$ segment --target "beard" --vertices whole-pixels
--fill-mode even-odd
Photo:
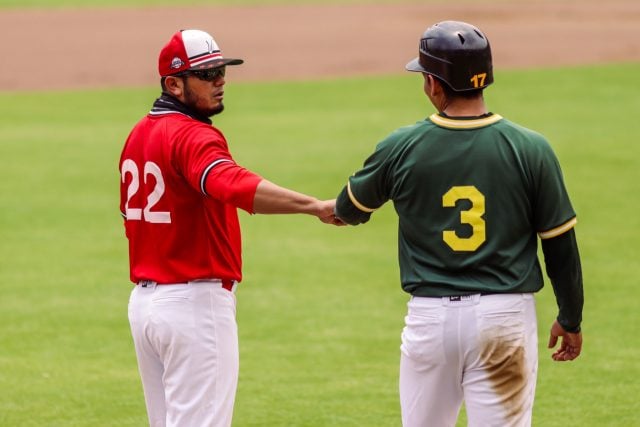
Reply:
[[[221,101],[220,103],[217,107],[213,108],[203,109],[197,109],[197,111],[201,114],[208,116],[206,117],[211,117],[218,114],[222,113],[224,110],[224,105]]]
[[[210,117],[222,113],[224,110],[224,105],[222,101],[215,107],[203,107],[199,105],[199,100],[202,98],[192,90],[188,84],[188,83],[185,79],[184,94],[184,104],[188,106],[192,110],[198,114],[204,117]]]

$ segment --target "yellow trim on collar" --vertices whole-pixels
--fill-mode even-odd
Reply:
[[[429,118],[433,123],[441,127],[453,129],[471,129],[483,127],[493,124],[501,120],[503,117],[498,114],[494,114],[485,118],[465,120],[466,119],[458,119],[446,118],[434,113]]]
[[[577,218],[575,217],[565,223],[548,231],[538,232],[539,237],[543,240],[553,238],[558,236],[566,232],[575,226],[577,222]]]
[[[374,212],[376,209],[369,208],[365,206],[358,201],[353,194],[350,186],[350,182],[348,180],[347,187],[348,195],[352,203],[360,210],[364,212],[369,213]]]

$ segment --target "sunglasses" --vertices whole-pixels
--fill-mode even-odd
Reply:
[[[222,66],[222,67],[204,70],[192,70],[187,72],[186,74],[190,74],[196,77],[201,80],[211,82],[215,81],[219,78],[225,76],[226,71],[226,67]]]

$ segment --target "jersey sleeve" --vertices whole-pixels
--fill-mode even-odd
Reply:
[[[383,205],[390,198],[391,186],[389,176],[389,172],[391,160],[392,145],[388,139],[378,144],[374,153],[366,159],[362,168],[349,178],[347,184],[338,196],[336,203],[336,215],[348,224],[357,224],[366,222],[372,213]]]
[[[560,235],[573,228],[577,221],[575,212],[572,206],[565,184],[559,162],[549,143],[541,137],[534,181],[535,189],[533,197],[533,218],[534,226],[541,239],[549,239]]]
[[[262,179],[260,176],[236,164],[229,151],[227,143],[223,135],[213,127],[204,125],[190,129],[188,137],[184,138],[176,145],[174,155],[176,166],[194,189],[221,202],[233,205],[251,213],[253,212],[253,201],[257,186]]]
[[[561,326],[568,332],[579,332],[582,319],[584,301],[582,272],[578,247],[574,230],[572,229],[556,237],[542,240],[542,246],[547,273],[551,281],[559,311],[557,319]]]
[[[217,164],[212,164],[205,173],[202,179],[203,183],[203,192],[207,195],[221,202],[233,205],[250,213],[254,213],[253,205],[258,184],[262,181],[262,177],[236,164],[232,161],[224,161]]]

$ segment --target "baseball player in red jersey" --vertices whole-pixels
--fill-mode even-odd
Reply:
[[[237,207],[254,214],[303,213],[316,216],[326,223],[335,223],[334,200],[323,201],[277,186],[234,162],[223,133],[213,126],[209,117],[222,112],[226,66],[242,64],[243,60],[224,58],[215,40],[206,32],[194,29],[177,31],[160,52],[159,59],[162,92],[149,113],[132,130],[123,149],[120,161],[120,207],[129,244],[130,278],[135,285],[129,301],[129,319],[143,387],[150,426],[202,427],[231,425],[239,367],[237,327],[235,316],[235,289],[242,278],[241,261],[241,241]]]

